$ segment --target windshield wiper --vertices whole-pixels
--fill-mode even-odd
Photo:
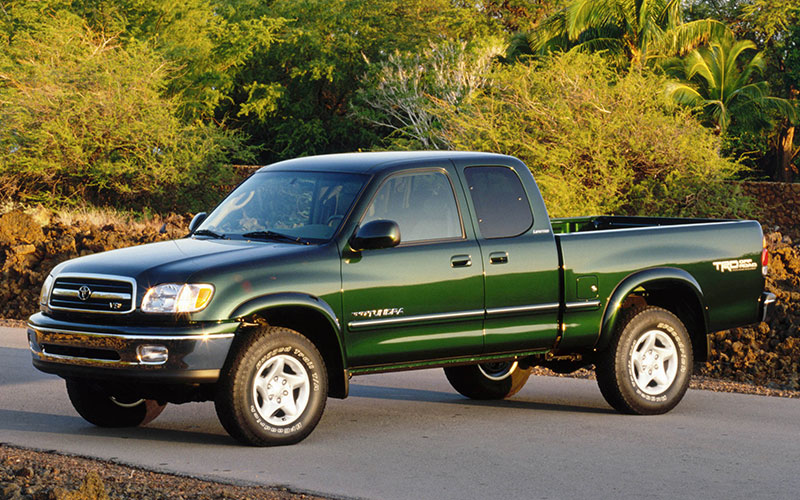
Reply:
[[[248,238],[268,240],[283,241],[291,242],[299,244],[308,245],[311,243],[303,238],[288,235],[268,230],[266,231],[255,231],[242,234],[243,237]]]
[[[229,239],[225,235],[212,230],[206,229],[198,229],[192,233],[192,235],[205,236],[209,236],[216,239]]]

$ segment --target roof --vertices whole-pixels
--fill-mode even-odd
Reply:
[[[321,170],[354,173],[371,173],[386,167],[394,166],[399,163],[429,159],[437,161],[476,158],[486,159],[494,157],[495,159],[508,158],[507,156],[493,153],[453,151],[392,151],[390,152],[366,152],[333,154],[304,157],[277,162],[261,168],[259,171],[270,170]]]

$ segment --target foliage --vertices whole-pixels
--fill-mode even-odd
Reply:
[[[749,54],[756,50],[756,45],[750,40],[735,40],[732,33],[711,42],[706,46],[693,50],[682,62],[680,70],[683,83],[674,82],[667,85],[667,94],[678,103],[701,109],[709,120],[724,134],[733,120],[737,120],[749,130],[757,131],[770,126],[771,112],[792,119],[795,115],[794,110],[787,100],[770,96],[768,83],[764,80],[753,81],[754,77],[763,76],[765,63],[761,53]]]
[[[564,7],[566,0],[480,0],[477,4],[479,10],[491,19],[497,20],[506,32],[528,31],[538,26],[540,22],[558,10]]]
[[[552,217],[594,213],[612,213],[693,216],[734,216],[747,214],[753,207],[734,185],[725,181],[734,177],[740,169],[738,165],[717,155],[718,139],[683,110],[676,109],[663,96],[664,78],[645,72],[618,76],[600,56],[575,53],[554,55],[541,61],[500,67],[490,77],[485,89],[478,91],[460,109],[441,101],[442,137],[452,148],[501,152],[519,157],[531,168],[543,193]]]
[[[370,70],[353,103],[354,117],[388,131],[392,146],[402,148],[438,149],[446,146],[439,139],[436,130],[441,127],[431,103],[431,98],[438,99],[452,106],[459,106],[463,99],[475,90],[483,86],[494,59],[502,52],[503,48],[499,40],[490,39],[479,45],[469,45],[464,42],[432,45],[418,53],[394,53],[385,61],[370,65]]]
[[[264,16],[236,17],[232,6],[238,2],[209,0],[114,0],[99,2],[92,0],[73,0],[71,11],[82,17],[95,30],[105,33],[118,33],[123,47],[130,43],[144,43],[155,51],[175,69],[165,87],[165,94],[178,98],[179,116],[191,120],[212,118],[220,104],[231,99],[237,85],[238,70],[277,41],[277,33],[283,26],[286,20]]]
[[[130,42],[123,48],[116,34],[99,32],[86,26],[83,19],[66,11],[48,11],[29,24],[18,23],[0,54],[0,166],[0,181],[10,194],[23,201],[37,201],[52,205],[90,203],[135,208],[150,207],[156,210],[196,208],[215,201],[218,196],[213,187],[230,181],[230,170],[226,166],[235,150],[247,156],[239,135],[220,128],[199,123],[185,124],[178,119],[179,99],[163,96],[175,70],[144,43]],[[9,9],[10,17],[19,12]]]
[[[800,5],[794,0],[693,0],[689,7],[689,16],[708,16],[725,22],[738,38],[752,40],[760,48],[764,61],[764,77],[775,96],[792,101],[797,108],[800,95]],[[725,138],[725,150],[734,155],[741,156],[745,162],[778,180],[788,180],[800,170],[800,134],[795,133],[796,121],[773,119],[774,126],[766,129],[754,128],[748,125],[740,126],[734,123]]]
[[[264,161],[329,152],[351,151],[370,147],[379,140],[366,123],[353,120],[349,114],[350,104],[370,64],[377,64],[396,52],[418,51],[439,40],[457,41],[486,36],[495,24],[472,6],[461,6],[449,0],[312,0],[301,2],[290,0],[276,0],[268,3],[252,2],[251,11],[257,15],[286,19],[287,23],[280,34],[281,42],[260,53],[240,70],[238,80],[240,86],[230,103],[219,110],[223,115],[239,122],[255,143],[267,145]]]
[[[634,69],[664,57],[686,52],[724,31],[725,25],[712,19],[702,19],[683,23],[681,2],[674,0],[572,0],[565,8],[545,20],[539,28],[527,34],[527,47],[516,45],[517,49],[523,51],[516,55],[546,53],[555,49],[569,49],[585,51],[606,51],[616,55],[625,57]]]

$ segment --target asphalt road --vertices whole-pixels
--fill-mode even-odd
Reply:
[[[618,416],[604,401],[593,381],[542,377],[532,378],[520,393],[509,401],[482,403],[466,400],[450,389],[441,369],[353,378],[350,399],[329,401],[323,420],[309,438],[296,446],[267,449],[240,446],[227,436],[216,418],[212,402],[169,406],[159,418],[144,428],[114,430],[95,428],[81,419],[71,408],[62,380],[33,369],[23,329],[0,328],[0,442],[111,460],[156,470],[239,483],[284,486],[294,490],[348,498],[393,499],[448,499],[526,498],[556,499],[611,498],[800,499],[800,400],[690,390],[681,405],[667,415],[652,417]]]

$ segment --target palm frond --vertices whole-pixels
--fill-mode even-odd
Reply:
[[[615,24],[619,25],[625,22],[625,12],[620,7],[620,0],[574,0],[566,9],[566,33],[571,40],[576,40],[587,28],[603,26],[609,24]]]
[[[722,22],[711,19],[703,19],[682,24],[677,26],[665,33],[664,39],[665,45],[664,49],[671,53],[685,54],[702,44],[714,39],[723,37],[730,32],[728,27]]]
[[[622,53],[624,49],[624,42],[618,38],[610,38],[612,37],[603,38],[597,37],[599,38],[591,38],[583,42],[577,43],[569,51],[582,52],[588,52],[607,51],[616,54]]]
[[[768,109],[789,120],[790,123],[795,123],[798,118],[798,109],[790,101],[778,97],[766,96],[763,100],[763,105]]]
[[[666,96],[678,104],[686,106],[696,107],[705,104],[705,99],[695,88],[683,83],[671,82],[666,85]]]
[[[710,66],[707,58],[703,56],[703,52],[699,50],[695,50],[688,55],[685,59],[685,71],[686,79],[690,81],[695,80],[696,75],[705,80],[706,88],[712,88],[718,86],[718,76],[715,75]]]

